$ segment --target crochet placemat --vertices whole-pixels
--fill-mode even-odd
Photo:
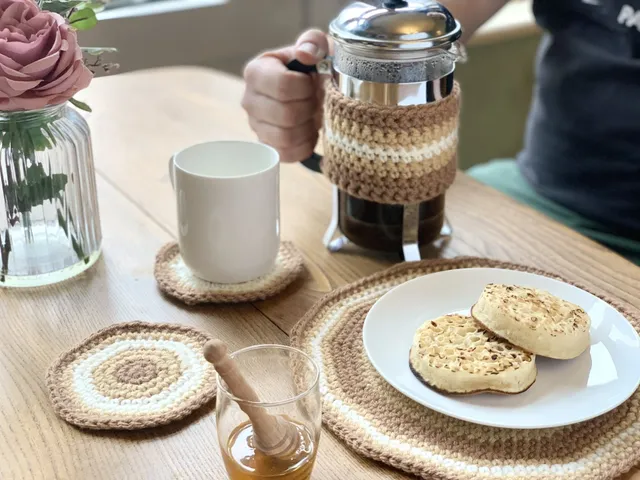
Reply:
[[[321,366],[320,388],[323,398],[323,420],[334,433],[360,454],[427,479],[452,480],[538,479],[587,480],[614,479],[640,462],[640,392],[636,391],[633,396],[618,408],[593,420],[560,428],[533,430],[517,430],[486,427],[451,418],[422,406],[398,392],[381,377],[370,363],[363,346],[362,327],[367,313],[376,300],[392,288],[416,277],[430,273],[461,268],[490,267],[534,272],[556,278],[560,277],[518,265],[477,258],[460,258],[451,260],[435,260],[401,264],[330,293],[317,303],[294,328],[291,344],[311,355]],[[625,315],[636,330],[640,331],[640,315],[638,311],[625,308],[618,301],[600,296]]]
[[[166,245],[158,252],[155,263],[154,274],[159,287],[166,294],[183,302],[188,305],[193,305],[203,303],[239,303],[263,300],[277,295],[299,277],[303,270],[304,264],[302,256],[292,243],[284,241],[281,245],[273,270],[267,275],[252,281],[236,284],[221,284],[209,282],[193,275],[180,256],[178,243],[173,242]]]
[[[183,418],[212,400],[216,393],[216,371],[205,359],[201,350],[211,336],[187,326],[138,322],[113,325],[97,332],[59,357],[49,369],[46,380],[53,409],[62,419],[81,428],[131,430],[160,426]]]

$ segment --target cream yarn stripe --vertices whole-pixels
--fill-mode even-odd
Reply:
[[[422,124],[414,123],[404,128],[399,128],[395,126],[379,125],[380,121],[373,123],[362,123],[360,118],[356,119],[346,118],[337,114],[333,116],[329,115],[324,116],[325,127],[355,140],[373,145],[390,145],[405,146],[435,143],[459,129],[459,121],[457,115],[436,124],[437,118]],[[329,110],[330,114],[335,112]]]
[[[387,146],[365,143],[333,131],[329,126],[325,126],[324,133],[327,141],[347,154],[351,154],[363,159],[384,163],[401,163],[426,162],[432,160],[433,170],[438,169],[445,165],[455,153],[458,141],[458,133],[456,129],[435,142],[418,145],[408,145],[403,147]]]

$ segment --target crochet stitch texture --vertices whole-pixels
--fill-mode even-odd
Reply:
[[[387,204],[412,204],[430,200],[444,193],[454,181],[457,167],[458,125],[461,102],[460,86],[456,83],[451,94],[439,101],[423,105],[407,106],[381,106],[349,98],[340,93],[332,82],[327,83],[324,107],[324,157],[322,167],[323,173],[342,190],[353,196],[375,202]]]

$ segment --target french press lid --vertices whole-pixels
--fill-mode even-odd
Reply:
[[[397,58],[416,57],[435,49],[446,49],[461,37],[462,32],[461,25],[445,7],[433,0],[386,0],[373,5],[362,2],[356,2],[346,7],[330,24],[329,33],[342,47],[356,55],[372,58]]]

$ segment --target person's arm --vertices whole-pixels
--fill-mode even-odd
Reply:
[[[476,31],[480,27],[494,15],[506,4],[508,0],[439,0],[439,2],[447,8],[461,24],[463,28],[462,42],[466,43]]]

